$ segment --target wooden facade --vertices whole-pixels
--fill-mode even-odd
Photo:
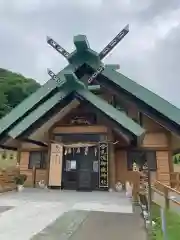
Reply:
[[[40,147],[34,144],[23,142],[21,142],[20,153],[20,166],[21,172],[27,174],[28,178],[26,185],[29,186],[34,186],[34,182],[33,170],[29,168],[30,153],[38,151],[47,151],[47,163],[45,169],[36,169],[35,185],[38,186],[38,181],[43,180],[49,186],[58,187],[62,187],[61,180],[62,182],[63,160],[63,147],[65,143],[55,141],[53,136],[57,134],[59,135],[90,134],[103,135],[108,143],[109,153],[108,152],[109,169],[108,174],[109,182],[108,187],[114,188],[116,183],[119,181],[123,183],[127,181],[134,182],[134,177],[132,173],[132,169],[128,169],[128,154],[132,151],[138,151],[142,152],[151,151],[155,152],[156,160],[156,168],[151,171],[152,180],[157,180],[170,186],[170,175],[173,170],[172,167],[172,162],[171,139],[172,134],[152,119],[148,118],[146,115],[142,115],[142,124],[146,131],[143,141],[135,147],[127,144],[127,142],[121,136],[114,133],[110,126],[100,125],[101,124],[93,125],[72,125],[65,123],[69,121],[67,116],[53,124],[50,128],[46,130],[45,134],[49,136],[48,143],[48,147]],[[130,109],[129,115],[137,116],[137,109]],[[56,144],[61,149],[59,153],[55,152]],[[86,138],[85,144],[88,142]],[[59,160],[55,161],[57,157]]]

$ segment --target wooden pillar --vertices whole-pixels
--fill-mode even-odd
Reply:
[[[116,174],[115,163],[115,159],[114,146],[111,142],[111,144],[109,144],[109,184],[110,188],[114,189],[115,188],[116,180]]]
[[[18,144],[17,153],[17,162],[20,166],[21,154],[21,143],[19,140]]]
[[[169,165],[170,179],[170,185],[172,188],[172,181],[171,183],[172,178],[172,174],[170,174],[174,172],[173,160],[172,157],[173,159],[172,152],[172,136],[170,132],[167,133],[168,143],[168,159]]]
[[[33,166],[32,171],[32,183],[34,189],[36,186],[36,168],[37,167]]]
[[[48,155],[47,159],[46,172],[46,185],[48,186],[49,181],[49,177],[50,165],[51,149],[51,143],[52,135],[52,131],[49,130],[48,135]]]
[[[120,181],[121,183],[125,184],[126,180],[127,182],[128,180],[127,176],[128,177],[127,160],[127,151],[123,150],[117,150],[115,153],[115,166],[116,176],[116,180],[115,180],[116,182]]]

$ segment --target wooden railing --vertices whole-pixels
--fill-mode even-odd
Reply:
[[[180,206],[180,173],[178,172],[172,172],[170,178],[171,180],[170,185],[171,183],[171,187],[160,182],[155,180],[156,181],[153,181],[151,186],[152,192],[152,199],[155,195],[159,196],[159,202],[169,209],[170,205],[175,204]],[[144,185],[144,181],[145,183],[147,180],[145,176],[144,176],[142,172],[131,172],[131,176],[129,173],[129,180],[133,182],[133,197],[136,201],[137,198],[139,198],[139,194],[141,191],[140,186]],[[146,193],[145,196],[147,193],[146,191]]]
[[[10,167],[6,169],[0,169],[0,192],[4,192],[14,190],[16,187],[14,180],[15,176],[17,176],[19,173],[19,168],[17,167]]]
[[[176,189],[161,183],[162,182],[156,181],[152,187],[152,197],[153,201],[159,205],[164,207],[167,209],[175,210],[176,211],[178,210],[180,214],[180,191],[179,191]]]

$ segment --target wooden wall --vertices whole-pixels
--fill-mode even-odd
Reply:
[[[162,130],[163,132],[163,130],[166,131],[160,124],[156,122],[152,119],[151,119],[145,115],[143,113],[142,115],[142,119],[143,127],[147,130],[151,132],[152,130],[153,132]]]
[[[170,166],[171,156],[170,151],[169,135],[168,131],[164,129],[161,125],[144,115],[143,114],[142,119],[143,126],[147,131],[147,132],[142,143],[139,147],[142,149],[152,149],[156,151],[157,163],[158,168],[157,173],[153,175],[160,181],[164,183],[168,184],[170,179],[170,173],[172,170]],[[131,173],[127,169],[127,152],[124,150],[118,150],[114,155],[114,151],[111,147],[110,162],[110,177],[109,181],[111,186],[115,184],[115,182],[120,181],[126,181],[127,179],[131,179]],[[106,126],[98,125],[74,126],[65,126],[63,120],[58,122],[49,130],[51,134],[56,133],[107,133],[107,135],[109,131]],[[29,157],[28,149],[36,151],[40,149],[39,147],[33,144],[27,143],[23,143],[21,147],[20,166],[22,172],[28,175],[27,185],[32,185],[32,170],[28,169]],[[138,112],[136,108],[132,105],[129,109],[128,115],[132,118],[138,120]],[[41,180],[42,178],[47,179],[47,170],[38,170],[38,180]],[[119,144],[121,147],[126,145],[120,140]],[[114,161],[111,160],[114,159]]]
[[[170,183],[169,167],[168,158],[168,152],[166,151],[158,151],[156,152],[157,164],[157,171],[152,171],[151,174],[151,181],[153,182],[156,180],[160,181],[167,185],[171,184]],[[120,182],[124,183],[127,181],[133,182],[135,179],[132,171],[128,171],[127,166],[127,151],[121,150],[117,150],[115,153],[115,158],[116,180],[115,182],[121,181]]]
[[[27,176],[27,181],[25,182],[25,186],[32,187],[33,187],[33,171],[32,169],[28,169],[29,161],[29,157],[30,153],[27,151],[21,151],[20,154],[20,173],[22,174],[26,174]],[[40,180],[44,180],[46,183],[47,175],[47,170],[45,169],[37,169],[36,172],[36,186],[38,186],[38,184],[37,184]]]
[[[130,171],[128,171],[127,166],[127,151],[123,150],[117,150],[115,153],[115,158],[116,176],[116,184],[119,181],[124,184],[127,182],[125,181],[129,181],[129,182],[138,184],[140,179],[139,180],[139,175],[136,174],[136,172]]]
[[[127,152],[123,150],[117,150],[115,153],[115,157],[116,173],[116,182],[120,181],[121,182],[125,183],[125,182],[127,179],[128,170],[127,169]]]
[[[170,173],[169,156],[169,152],[167,151],[156,151],[157,167],[157,180],[167,185],[170,185]]]
[[[143,116],[142,118],[143,122],[143,126],[147,131],[143,140],[142,144],[139,146],[141,150],[152,150],[156,151],[157,169],[157,171],[151,173],[152,179],[153,182],[156,179],[164,183],[165,184],[170,185],[170,174],[173,170],[171,166],[172,166],[172,160],[170,138],[170,133],[160,125],[151,119],[144,115]],[[122,182],[126,181],[132,177],[130,172],[127,169],[127,152],[124,150],[116,150],[115,156],[116,172],[116,182],[118,181],[122,181]],[[132,117],[136,118],[136,113],[135,109],[130,109],[132,110],[128,114],[133,116]]]
[[[106,133],[107,131],[107,127],[103,126],[96,126],[98,125],[92,126],[87,125],[85,126],[58,126],[53,129],[52,128],[52,133]]]
[[[33,185],[33,173],[32,169],[28,169],[29,161],[29,155],[30,155],[29,151],[40,151],[47,150],[47,148],[43,148],[38,146],[34,144],[23,142],[22,144],[21,142],[20,161],[20,172],[27,175],[27,180],[25,184],[25,186],[29,186],[32,187]],[[51,133],[96,133],[105,133],[108,131],[106,127],[104,126],[62,126],[64,127],[55,125],[55,127],[51,129]],[[37,169],[36,172],[36,182],[40,182],[38,181],[43,180],[46,182],[47,182],[47,171],[50,171],[47,169]]]
[[[3,192],[14,190],[16,189],[16,184],[15,186],[14,178],[19,175],[19,169],[20,168],[12,166],[14,167],[9,167],[5,169],[0,169],[0,193]]]
[[[172,163],[172,158],[170,133],[159,124],[151,119],[144,115],[143,116],[142,118],[143,122],[143,127],[148,130],[147,131],[147,132],[142,143],[142,147],[148,149],[154,149],[156,152],[157,168],[156,179],[160,181],[165,184],[170,185],[170,174],[172,170],[173,172]]]
[[[167,133],[161,132],[149,132],[147,133],[146,133],[142,143],[142,147],[151,148],[167,148],[168,146],[168,138],[166,134]]]
[[[180,136],[177,136],[172,134],[171,136],[171,140],[172,150],[180,150]]]

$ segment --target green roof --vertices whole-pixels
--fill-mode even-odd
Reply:
[[[105,101],[89,91],[88,89],[84,89],[80,88],[82,89],[77,89],[76,91],[80,96],[81,97],[86,100],[95,107],[102,111],[105,115],[109,117],[124,129],[126,130],[134,136],[139,137],[146,131],[142,128],[124,113],[119,111]],[[39,119],[43,117],[46,113],[58,103],[62,101],[70,92],[66,91],[68,92],[59,92],[49,99],[26,117],[9,132],[8,135],[13,138],[16,138],[25,132],[34,123]]]
[[[118,110],[104,100],[92,93],[85,89],[82,89],[75,91],[86,100],[105,114],[105,115],[109,117],[118,124],[122,126],[123,128],[127,130],[131,133],[137,137],[141,136],[145,131],[140,125],[135,122],[129,117],[124,113]]]
[[[11,112],[6,115],[1,119],[0,120],[0,134],[5,131],[15,122],[22,117],[25,116],[28,111],[31,112],[35,105],[37,105],[53,91],[57,86],[57,84],[51,78],[49,81],[39,88],[39,89],[24,100],[17,106],[13,109],[12,108]],[[101,86],[97,85],[91,86],[89,86],[88,89],[95,92],[99,90]],[[64,78],[64,72],[70,67],[66,67],[63,71],[61,71],[58,75],[59,78]]]
[[[172,121],[180,125],[180,109],[179,109],[172,104],[167,101],[151,91],[138,84],[132,80],[120,73],[108,67],[103,71],[102,75],[106,77],[111,81],[120,86],[121,88],[130,93],[142,101],[162,114],[168,118]]]
[[[21,103],[17,106],[9,113],[0,120],[0,133],[1,133],[10,127],[13,123],[26,114],[26,112],[33,108],[35,104],[40,101],[49,93],[56,87],[56,84],[52,81],[48,81],[45,85],[40,88],[34,93],[32,94]]]
[[[38,107],[31,113],[26,117],[18,124],[11,130],[8,133],[9,136],[13,138],[16,138],[29,128],[29,127],[39,119],[42,117],[57,104],[65,98],[71,92],[67,91],[63,91],[56,93],[54,96],[49,99],[43,104]]]
[[[13,109],[12,109],[10,113],[9,113],[1,119],[0,120],[0,134],[7,129],[16,121],[20,118],[22,117],[36,105],[41,101],[57,87],[57,86],[56,82],[51,79],[41,87],[35,92],[28,97],[17,106]],[[62,70],[58,75],[59,79],[60,78],[64,77],[64,71],[65,71],[71,67],[69,66],[68,66]]]
[[[109,82],[114,82],[118,86],[128,92],[172,121],[180,126],[180,110],[159,96],[140,85],[131,80],[115,70],[120,66],[114,65],[105,66],[105,70],[100,74],[109,79]],[[3,118],[0,121],[0,135],[8,130],[15,137],[20,131],[20,126],[26,122],[27,118],[30,124],[32,121],[31,117],[35,114],[33,112],[40,113],[42,112],[34,109],[41,109],[42,111],[44,105],[43,102],[48,105],[49,109],[48,101],[51,101],[52,97],[48,100],[46,98],[51,94],[54,89],[58,90],[56,83],[53,80],[49,80],[47,83],[26,99]],[[69,70],[73,73],[80,67],[84,64],[88,65],[95,69],[97,69],[102,63],[99,58],[99,54],[90,49],[88,41],[84,35],[79,35],[74,38],[74,43],[76,47],[75,51],[71,53],[68,59],[69,63],[58,75],[60,79],[64,78],[64,75],[67,70]],[[126,116],[119,112],[111,106],[98,98],[97,96],[93,96],[90,92],[86,91],[86,95],[92,99],[92,98],[96,98],[99,105],[95,107],[98,107],[102,105],[101,111],[105,105],[108,109],[107,113],[111,115],[117,123],[118,122],[137,135],[141,132],[142,129],[136,130],[138,129],[135,123]],[[131,126],[124,125],[126,120]],[[24,118],[19,124],[17,120],[23,119]],[[86,90],[81,90],[82,95]],[[11,130],[12,126],[15,128]],[[121,121],[119,118],[121,115]],[[25,125],[22,127],[25,128]]]

